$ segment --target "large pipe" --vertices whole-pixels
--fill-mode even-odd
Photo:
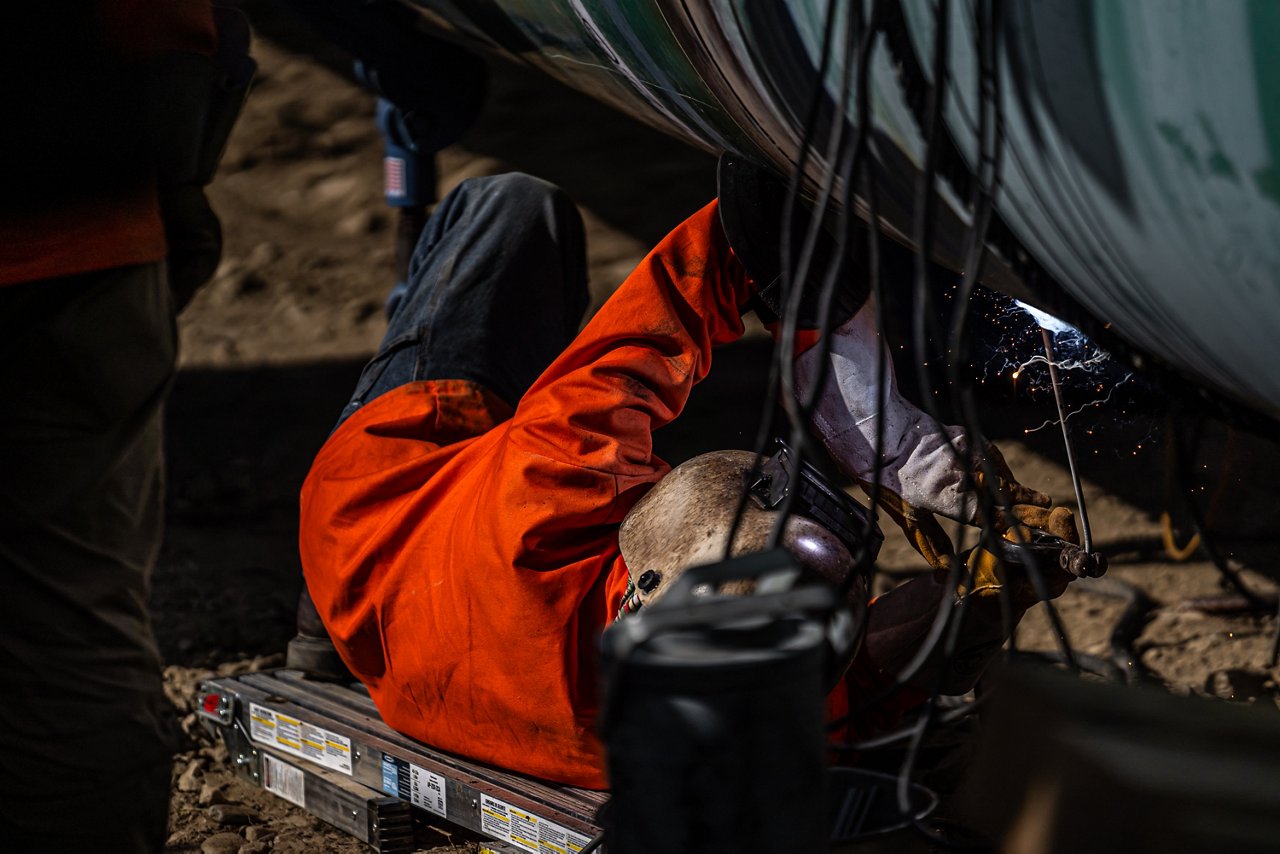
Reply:
[[[997,221],[984,282],[1077,321],[1083,311],[1138,352],[1275,420],[1280,414],[1280,260],[1280,55],[1280,5],[1252,0],[1185,0],[1159,3],[1083,0],[1063,3],[1004,3],[998,52],[1005,128]],[[430,25],[519,58],[577,88],[706,149],[733,151],[791,171],[799,154],[806,105],[816,80],[829,0],[704,0],[411,0]],[[921,93],[930,87],[935,8],[931,0],[890,0],[885,33],[871,59],[872,122],[881,155],[883,225],[903,241],[910,234],[912,187],[925,150],[919,120]],[[940,184],[943,207],[936,258],[958,269],[967,216],[964,185],[978,150],[974,3],[952,3],[945,121],[956,163]],[[834,105],[845,68],[838,50],[824,79],[826,98]],[[1027,270],[1045,271],[1056,286],[1037,283]],[[836,112],[852,120],[852,96]],[[809,166],[813,176],[826,166],[819,155]],[[837,30],[850,6],[840,3]]]

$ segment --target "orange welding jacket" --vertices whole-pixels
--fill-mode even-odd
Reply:
[[[606,787],[603,752],[596,730],[600,683],[597,655],[600,634],[617,613],[629,577],[618,548],[617,527],[635,502],[670,469],[652,453],[651,431],[678,417],[693,387],[711,368],[712,347],[738,339],[744,329],[739,315],[751,286],[726,243],[713,202],[679,226],[652,251],[520,401],[514,411],[471,381],[443,379],[410,383],[372,400],[343,423],[321,449],[302,490],[300,547],[308,588],[339,652],[370,693],[388,725],[441,749],[554,781],[595,788]],[[861,659],[829,704],[834,714],[848,707],[848,692],[879,681],[871,664]]]

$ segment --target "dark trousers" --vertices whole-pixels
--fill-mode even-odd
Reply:
[[[352,398],[339,417],[338,425],[365,403],[399,386],[423,379],[468,379],[481,383],[512,406],[576,334],[586,303],[586,256],[581,216],[568,196],[553,185],[524,174],[514,173],[466,180],[444,198],[426,224],[409,265],[408,289],[394,306],[381,348],[364,370]]]
[[[158,263],[0,288],[0,849],[7,851],[155,851],[165,840],[173,728],[148,613],[149,576],[161,542],[163,498],[162,409],[175,368],[176,336],[172,302],[163,265]]]

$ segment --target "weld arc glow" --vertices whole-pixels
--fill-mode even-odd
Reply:
[[[1098,347],[1079,329],[1052,315],[1014,299],[1009,309],[1025,313],[1039,327],[1049,331],[1054,337],[1055,364],[1064,382],[1074,376],[1078,381],[1082,372],[1085,383],[1094,385],[1096,392],[1101,393],[1106,389],[1105,370],[1111,359],[1110,354]],[[1109,404],[1117,389],[1132,379],[1135,374],[1128,372],[1106,392],[1105,396],[1092,400],[1069,411],[1065,417],[1067,421],[1084,410]],[[1016,385],[1026,368],[1034,364],[1048,365],[1049,359],[1042,351],[1017,364],[1011,375]],[[1058,424],[1056,420],[1050,419],[1035,427],[1023,431],[1028,434]],[[1048,382],[1047,369],[1039,382],[1027,382],[1024,387],[1031,391]]]
[[[1056,317],[1040,310],[1021,301],[1014,299],[1013,304],[1030,315],[1038,325],[1056,335],[1060,333],[1068,333],[1081,337],[1085,337],[1079,330]]]

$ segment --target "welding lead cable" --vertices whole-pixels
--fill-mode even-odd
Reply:
[[[886,425],[885,410],[888,392],[888,352],[885,328],[883,285],[881,276],[880,229],[877,185],[879,160],[870,116],[869,79],[860,80],[857,121],[860,127],[866,128],[867,153],[862,175],[868,211],[867,244],[869,299],[874,300],[875,325],[880,344],[876,353],[875,384],[875,409],[872,476],[867,494],[869,501],[862,539],[863,549],[858,561],[840,589],[839,598],[843,602],[859,576],[866,576],[868,595],[874,590],[876,566],[868,546],[876,529],[882,476]],[[877,0],[872,9],[870,26],[879,30],[883,17],[882,2]]]
[[[830,369],[831,333],[834,322],[833,310],[843,273],[851,272],[852,261],[857,259],[857,221],[854,212],[856,204],[855,190],[865,172],[871,134],[868,110],[869,65],[877,34],[878,2],[865,26],[861,19],[861,5],[855,4],[853,8],[858,31],[862,33],[856,60],[857,90],[856,94],[857,118],[853,143],[845,148],[838,165],[838,174],[842,176],[843,184],[838,207],[838,235],[835,251],[827,266],[819,294],[817,326],[818,338],[814,351],[817,358],[817,373],[799,407],[803,424],[807,426],[820,399]],[[794,373],[794,353],[790,365]]]
[[[975,7],[976,53],[979,61],[978,90],[979,118],[978,142],[979,160],[971,208],[973,212],[970,231],[966,239],[964,276],[961,280],[957,311],[949,340],[948,377],[960,399],[957,403],[969,449],[975,448],[974,437],[982,435],[970,384],[962,381],[959,366],[968,349],[966,324],[972,292],[981,276],[986,234],[992,218],[1003,153],[1003,109],[998,47],[1000,42],[1003,6],[996,0]],[[1033,588],[1040,600],[1046,602],[1046,610],[1064,659],[1069,663],[1074,660],[1074,652],[1060,616],[1048,598],[1042,570],[1035,555],[1023,542],[1021,529],[1015,525],[1012,533]],[[1007,518],[1013,518],[1012,501],[997,488],[998,480],[990,461],[984,457],[979,460],[989,489],[975,490],[970,476],[965,478],[980,502],[983,541],[994,551],[996,534],[990,523],[993,500],[999,502]],[[1001,596],[1002,619],[1012,648],[1016,643],[1014,636],[1013,606],[1003,590]],[[923,352],[921,316],[930,312],[917,312],[916,345],[918,351]],[[928,294],[917,278],[917,300],[927,304]],[[991,151],[986,150],[990,115],[994,113],[994,131],[991,135]],[[968,473],[967,461],[958,460]],[[936,411],[929,408],[929,414],[937,419]]]
[[[903,669],[894,675],[893,682],[851,710],[846,719],[850,719],[878,705],[900,690],[918,673],[934,652],[954,614],[955,608],[950,597],[942,596],[923,643]],[[935,85],[930,93],[929,126],[926,131],[927,140],[924,171],[917,185],[917,215],[928,221],[932,208],[930,196],[933,185],[937,150],[936,141],[941,123],[940,117],[943,86]],[[936,20],[934,50],[935,83],[945,83],[945,68],[949,11],[949,0],[941,0],[934,16]],[[926,268],[922,266],[921,255],[922,240],[931,238],[927,224],[916,219],[917,285]],[[946,583],[948,590],[957,590],[961,579],[961,563],[953,560]],[[939,423],[938,418],[934,417],[936,427]],[[880,478],[877,470],[876,481]]]
[[[862,537],[863,546],[853,569],[839,589],[838,600],[844,601],[859,577],[866,575],[868,595],[874,590],[877,566],[868,547],[877,524],[879,501],[884,462],[886,423],[885,411],[889,387],[888,358],[880,245],[881,238],[876,167],[882,162],[878,154],[870,117],[869,80],[859,89],[858,124],[867,129],[867,155],[862,177],[868,210],[867,251],[869,286],[869,299],[873,300],[876,330],[880,343],[875,356],[876,398],[871,479],[862,483],[868,498],[868,511]],[[888,699],[908,684],[900,677],[865,705],[871,707]],[[827,724],[827,730],[833,733],[846,725],[854,718],[852,711]],[[883,18],[882,3],[877,0],[871,15],[872,27],[880,28]],[[858,748],[832,744],[833,749],[849,752]]]
[[[942,638],[947,622],[948,609],[941,606],[916,656],[895,676],[894,682],[863,702],[848,714],[828,725],[832,731],[843,726],[854,716],[872,708],[887,699],[906,685],[926,662]],[[883,340],[884,332],[882,283],[879,278],[878,251],[879,231],[875,208],[874,181],[869,183],[868,198],[872,208],[872,228],[872,293],[877,302],[877,328]],[[878,505],[878,492],[880,485],[884,435],[884,420],[877,417],[875,467],[869,490],[873,512]],[[1006,596],[1001,599],[1006,631],[1012,622],[1009,604]],[[884,377],[887,352],[882,346],[878,354],[878,375]],[[1001,139],[1002,118],[999,112],[997,100],[995,143]],[[995,147],[996,155],[986,158],[994,164],[987,174],[998,174],[998,153],[1000,149]],[[948,587],[953,587],[959,582],[958,567],[954,567],[953,578],[948,580]],[[882,384],[879,409],[883,413],[886,386]],[[872,150],[871,163],[879,163],[874,154],[874,137],[870,143]],[[997,43],[994,36],[984,40],[991,47]],[[979,25],[976,29],[981,40],[984,28]],[[998,95],[998,78],[991,89]],[[991,56],[979,48],[979,57]],[[984,196],[989,200],[995,193],[987,192]],[[982,222],[986,217],[975,216],[975,221]],[[998,12],[989,12],[994,17],[998,21]],[[860,743],[852,749],[862,749]],[[978,244],[982,244],[980,232]],[[979,98],[984,95],[980,89]]]
[[[942,109],[947,83],[950,6],[948,0],[940,0],[935,8],[934,47],[934,76],[930,99],[928,139],[925,157],[925,168],[918,184],[915,236],[916,247],[915,312],[913,325],[920,393],[937,429],[942,430],[942,423],[929,393],[932,386],[927,365],[925,325],[929,311],[927,280],[929,249],[932,245],[934,195],[933,191],[941,130]],[[938,671],[935,684],[917,727],[913,733],[897,779],[897,804],[900,812],[919,834],[935,844],[951,847],[950,841],[933,832],[911,812],[910,783],[924,738],[934,717],[950,664],[954,657],[968,599],[961,598],[950,611],[942,664]],[[979,3],[975,9],[975,32],[980,37],[989,31],[991,8],[990,3]],[[979,212],[975,208],[971,252],[981,252]],[[956,449],[962,471],[969,472],[968,460]],[[1063,633],[1061,637],[1066,654],[1070,657],[1071,649]],[[988,57],[982,43],[979,47],[979,62]],[[973,435],[967,429],[968,450],[972,450]],[[985,95],[980,74],[979,93],[980,101]],[[961,563],[958,559],[953,562],[953,576]],[[1032,568],[1033,586],[1039,568]],[[987,517],[983,522],[984,532],[991,522]],[[971,275],[976,265],[966,268]],[[985,139],[979,138],[979,148],[985,143]]]
[[[791,216],[797,202],[800,183],[808,161],[814,137],[817,133],[817,119],[831,57],[837,3],[829,3],[823,25],[823,32],[815,78],[809,101],[795,169],[789,179],[786,197],[779,221],[781,291],[784,301],[788,299],[790,283],[787,266],[790,262]],[[732,547],[750,499],[749,482],[759,477],[769,441],[772,436],[781,379],[782,364],[780,343],[775,341],[771,359],[759,429],[756,436],[754,463],[744,484],[724,548],[723,559],[728,560],[732,554]]]
[[[948,372],[955,407],[960,414],[971,446],[973,436],[983,436],[972,385],[959,368],[971,351],[968,324],[974,290],[981,278],[987,232],[992,220],[1003,160],[1004,122],[1002,84],[998,51],[1002,38],[1003,4],[998,0],[993,0],[976,11],[984,16],[975,27],[976,45],[980,66],[978,86],[979,122],[979,164],[972,202],[973,222],[966,240],[964,274],[960,281],[949,344]],[[978,460],[989,488],[977,491],[983,521],[982,539],[993,552],[997,550],[996,533],[987,521],[993,518],[994,503],[998,501],[1008,518],[1012,518],[1012,503],[997,489],[998,479],[990,460],[984,455]],[[1001,617],[1007,642],[1004,654],[1011,657],[1016,649],[1016,625],[1011,591],[1006,587],[1000,594]],[[1049,604],[1051,624],[1062,647],[1069,648],[1070,644],[1055,608]],[[1024,547],[1019,551],[1028,563],[1028,575],[1039,576],[1041,569],[1035,555]],[[1033,580],[1033,588],[1043,592],[1044,586]],[[1006,571],[1002,565],[997,569],[1002,579]],[[1020,531],[1015,531],[1015,539],[1020,537]],[[994,127],[987,130],[993,119]]]
[[[934,429],[948,439],[944,443],[955,457],[961,471],[968,472],[968,460],[946,435],[936,404],[930,393],[933,384],[929,369],[929,350],[927,346],[926,325],[931,306],[928,290],[929,250],[933,244],[936,197],[936,173],[941,141],[944,135],[943,118],[947,84],[950,29],[950,0],[939,0],[934,9],[933,84],[929,91],[928,122],[924,129],[926,144],[923,168],[917,180],[913,232],[915,255],[912,334],[919,396],[922,410],[932,419]],[[939,637],[948,617],[953,613],[944,599],[940,606]],[[956,559],[948,580],[949,589],[958,590],[960,576]]]
[[[852,74],[865,62],[855,62],[853,46],[857,43],[859,59],[868,56],[872,30],[862,25],[861,5],[854,5],[847,16],[841,61],[841,82],[824,164],[825,169],[796,268],[791,273],[779,344],[775,352],[781,364],[780,371],[782,404],[790,422],[789,442],[797,469],[803,465],[808,443],[808,420],[816,394],[807,404],[799,399],[795,386],[795,339],[810,269],[826,215],[830,209],[835,182],[841,171],[845,174],[846,197],[851,186],[850,171],[862,147],[863,128],[856,128],[853,146],[845,142],[847,122],[843,117],[848,100]],[[820,292],[818,353],[820,357],[820,368],[825,367],[822,355],[830,346],[830,301],[834,298],[836,281],[848,255],[848,217],[852,199],[846,198],[834,249],[829,259]],[[766,547],[778,547],[794,503],[796,492],[787,490],[780,505]],[[784,228],[791,220],[793,211],[789,211],[784,220]]]
[[[862,702],[839,721],[832,722],[831,728],[836,728],[854,717],[879,705],[905,687],[931,657],[942,637],[955,609],[950,597],[943,596],[924,640],[911,659],[895,676],[890,684]],[[930,197],[934,181],[937,148],[936,141],[941,123],[941,86],[935,85],[930,94],[929,125],[926,131],[927,140],[924,171],[917,186],[917,215],[927,219],[932,208]],[[942,0],[935,15],[936,21],[934,52],[935,83],[945,81],[946,36],[949,5],[948,0]],[[878,372],[883,381],[877,391],[881,398],[877,423],[877,441],[873,477],[873,508],[881,485],[885,397],[887,384],[885,363]],[[929,229],[916,220],[917,277],[921,276],[920,255],[921,239],[929,239]],[[959,561],[952,561],[946,584],[949,590],[957,589],[961,578]],[[877,322],[883,350],[885,343],[883,335],[883,306],[877,304]],[[876,280],[873,284],[876,291],[882,290],[881,283]],[[935,426],[940,424],[935,416]]]
[[[857,258],[857,242],[851,239],[856,235],[855,189],[865,167],[869,126],[865,105],[868,99],[869,63],[876,35],[875,12],[873,8],[871,21],[864,25],[861,16],[861,4],[854,4],[851,16],[857,32],[861,33],[854,72],[857,79],[856,91],[858,116],[852,145],[846,145],[837,164],[837,173],[843,181],[838,208],[837,242],[826,269],[818,299],[818,339],[815,345],[818,365],[816,377],[799,407],[802,424],[807,427],[822,393],[830,367],[829,359],[834,305],[843,273],[849,272],[852,266],[851,261]],[[794,351],[790,365],[794,379]],[[817,229],[811,228],[811,233],[818,234]],[[814,223],[819,229],[822,223]]]
[[[818,366],[817,377],[802,399],[795,393],[794,376],[795,361],[794,336],[801,304],[802,288],[798,288],[790,294],[788,307],[792,344],[789,348],[784,338],[782,351],[784,386],[784,395],[796,395],[794,403],[798,404],[792,425],[792,445],[799,466],[802,461],[813,411],[820,398],[828,374],[834,304],[842,274],[852,267],[851,258],[857,258],[854,221],[854,190],[865,159],[867,132],[866,124],[859,122],[851,142],[844,145],[835,162],[835,172],[843,177],[842,193],[838,201],[838,225],[835,243],[826,267],[818,296],[817,341],[813,347]],[[856,58],[848,54],[844,58],[841,103],[847,103],[849,77],[856,73],[858,80],[858,97],[865,99],[870,55],[875,38],[875,23],[863,24],[860,5],[855,5],[850,12],[850,31],[860,33]],[[770,534],[769,546],[774,548],[780,541],[796,493],[788,491]],[[822,227],[822,217],[816,215],[809,228],[810,249]],[[824,208],[830,200],[823,199]],[[807,273],[796,280],[803,281]]]
[[[949,850],[964,848],[928,828],[912,808],[910,797],[910,786],[924,740],[938,713],[938,701],[943,691],[948,673],[948,667],[939,668],[933,689],[928,700],[925,704],[917,727],[912,733],[897,777],[896,802],[900,815],[911,822],[913,829],[929,842]],[[948,662],[954,659],[959,636],[963,623],[968,599],[962,599],[957,604],[944,645],[944,660]]]
[[[831,126],[823,160],[823,170],[811,216],[802,241],[799,256],[791,267],[794,247],[793,218],[799,206],[800,184],[804,176],[798,168],[790,180],[781,226],[782,279],[785,302],[776,354],[780,362],[781,404],[791,423],[794,433],[801,422],[794,382],[794,352],[800,312],[815,250],[829,206],[838,171],[846,125],[842,117],[848,94],[853,66],[851,62],[855,31],[855,16],[851,13],[846,17],[840,71],[840,84],[834,104]],[[820,79],[819,84],[825,91],[825,81]]]
[[[961,417],[969,449],[974,447],[974,437],[983,437],[971,380],[959,369],[970,353],[969,318],[971,314],[973,293],[981,278],[986,257],[985,246],[999,188],[1003,160],[1004,122],[999,55],[1003,9],[998,0],[975,7],[975,44],[979,65],[977,88],[978,116],[978,161],[970,204],[972,223],[966,238],[963,266],[955,301],[951,333],[948,342],[948,375],[954,407]],[[974,491],[980,503],[976,510],[983,521],[981,539],[992,552],[998,551],[996,532],[987,520],[993,519],[994,501],[1001,499],[991,485],[999,483],[991,463],[984,454],[979,461],[989,488]],[[1001,618],[1009,654],[1016,646],[1016,625],[1011,591],[1006,586],[1000,593]]]
[[[852,752],[865,752],[893,746],[910,738],[918,724],[918,718],[913,718],[906,723],[887,732],[852,743],[841,748]],[[957,723],[975,714],[986,706],[989,701],[989,695],[984,695],[937,715],[934,721],[935,726],[944,727]]]

